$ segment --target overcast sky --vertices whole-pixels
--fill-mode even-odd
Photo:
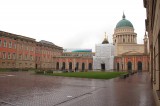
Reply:
[[[137,34],[137,39],[138,43],[143,43],[143,39],[145,31],[145,26],[146,12],[143,6],[143,0],[1,0],[0,5],[0,30],[12,33],[29,37],[34,38],[38,41],[42,40],[46,40],[54,43],[55,44],[64,48],[91,48],[94,52],[95,48],[95,44],[101,43],[104,38],[104,31],[109,36],[109,42],[113,43],[112,42],[112,36],[114,32],[115,25],[122,19],[123,10],[127,19],[131,21],[134,27]]]

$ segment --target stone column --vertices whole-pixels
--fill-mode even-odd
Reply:
[[[119,43],[119,35],[117,35],[117,43]]]
[[[132,43],[134,43],[134,36],[132,34]]]
[[[123,36],[121,34],[121,43],[123,43]]]
[[[123,42],[124,36],[125,35],[122,35],[122,42],[125,43]]]
[[[86,61],[86,66],[87,72],[89,70],[88,65],[88,58]]]

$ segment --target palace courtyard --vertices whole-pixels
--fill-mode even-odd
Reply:
[[[49,76],[43,75],[36,75],[31,72],[1,72],[0,75],[0,106],[155,106],[155,103],[153,98],[153,94],[150,81],[149,74],[148,72],[138,73],[131,75],[125,79],[123,79],[119,78],[119,77],[107,80],[101,79],[74,78],[68,77]]]

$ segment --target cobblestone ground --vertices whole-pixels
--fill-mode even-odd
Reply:
[[[29,72],[10,72],[2,73],[1,71],[0,76],[0,106],[155,106],[152,93],[151,86],[148,73],[138,73],[133,75],[128,78],[124,79],[117,78],[109,80],[84,79],[82,78],[70,78],[58,77],[39,75],[35,75]]]

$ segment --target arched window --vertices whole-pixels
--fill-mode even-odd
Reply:
[[[140,61],[138,61],[137,66],[138,72],[141,72],[142,70],[142,62]]]
[[[128,71],[131,72],[132,70],[132,63],[129,61],[127,65],[128,65]]]

